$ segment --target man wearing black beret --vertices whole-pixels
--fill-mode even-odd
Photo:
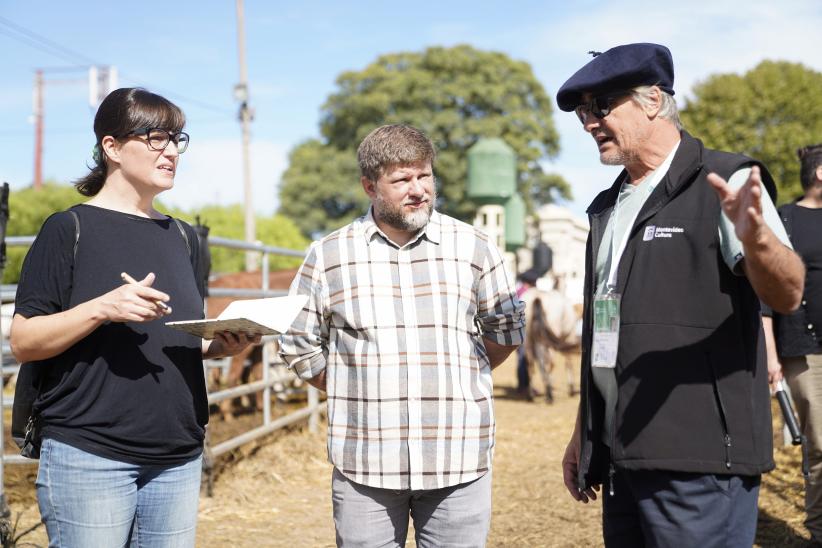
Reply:
[[[574,111],[598,148],[601,163],[625,167],[615,182],[596,197],[588,209],[591,228],[586,253],[585,300],[580,408],[575,429],[563,459],[564,481],[572,496],[583,503],[596,498],[595,491],[604,486],[603,533],[607,546],[751,546],[755,536],[760,474],[774,468],[768,378],[760,316],[760,300],[777,310],[789,311],[799,306],[804,282],[804,266],[792,249],[772,203],[775,186],[765,166],[746,156],[711,150],[682,129],[674,99],[674,66],[669,49],[657,44],[630,44],[616,47],[596,56],[562,85],[556,97],[561,110]]]

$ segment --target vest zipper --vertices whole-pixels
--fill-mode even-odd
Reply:
[[[615,409],[613,419],[611,426],[611,441],[609,449],[609,460],[610,458],[608,475],[609,483],[609,494],[612,498],[615,494],[614,485],[614,477],[615,473],[614,458],[614,448],[616,436],[615,432],[616,428],[616,411]],[[618,398],[618,390],[617,392],[617,400]]]
[[[725,408],[721,396],[718,385],[716,373],[713,364],[713,363],[708,355],[708,360],[712,376],[714,395],[717,405],[720,417],[721,426],[724,433],[723,440],[725,459],[725,465],[726,469],[730,470],[732,466],[731,454],[732,440],[729,431]]]
[[[609,483],[609,494],[612,498],[615,494],[614,487],[614,481],[615,469],[612,461],[609,465],[608,477]]]

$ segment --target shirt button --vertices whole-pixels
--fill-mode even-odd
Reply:
[[[807,303],[806,300],[802,300],[801,304],[802,306],[806,306]]]
[[[812,326],[814,325],[809,323],[807,326],[808,331],[809,330],[812,330],[814,326]]]

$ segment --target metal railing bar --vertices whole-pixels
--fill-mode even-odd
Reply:
[[[261,391],[268,386],[275,384],[279,380],[275,379],[273,380],[261,380],[222,390],[210,393],[208,396],[208,404],[210,405],[224,400],[249,394]]]
[[[208,236],[208,243],[210,244],[233,249],[255,251],[293,257],[305,257],[305,251],[299,251],[291,249],[269,246],[258,243],[249,243],[225,238]]]
[[[215,287],[209,286],[209,297],[240,297],[259,298],[281,296],[287,295],[289,291],[283,290],[272,290],[250,289],[238,289]]]
[[[211,447],[211,454],[215,457],[232,450],[259,437],[263,436],[274,431],[309,417],[313,414],[321,412],[325,410],[327,404],[325,402],[314,407],[305,407],[286,416],[276,419],[269,424],[258,427],[240,435]]]
[[[16,464],[14,465],[23,464],[32,464],[36,463],[40,459],[34,459],[28,458],[18,454],[3,454],[2,458],[5,464]]]

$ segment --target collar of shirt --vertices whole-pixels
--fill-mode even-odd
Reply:
[[[373,206],[371,206],[366,214],[358,220],[356,228],[359,231],[369,244],[373,241],[376,235],[380,235],[385,242],[400,248],[407,247],[413,244],[424,236],[428,240],[435,244],[439,244],[441,240],[442,231],[440,215],[436,210],[432,211],[430,218],[425,227],[416,234],[408,243],[403,246],[399,246],[390,239],[378,226],[375,221],[373,214]]]
[[[669,169],[681,141],[677,141],[667,156],[659,166],[645,178],[643,182],[638,185],[634,185],[635,189],[643,186],[648,189],[648,194],[650,194],[667,173]],[[629,186],[632,186],[626,171],[626,177],[622,185],[622,190]]]

